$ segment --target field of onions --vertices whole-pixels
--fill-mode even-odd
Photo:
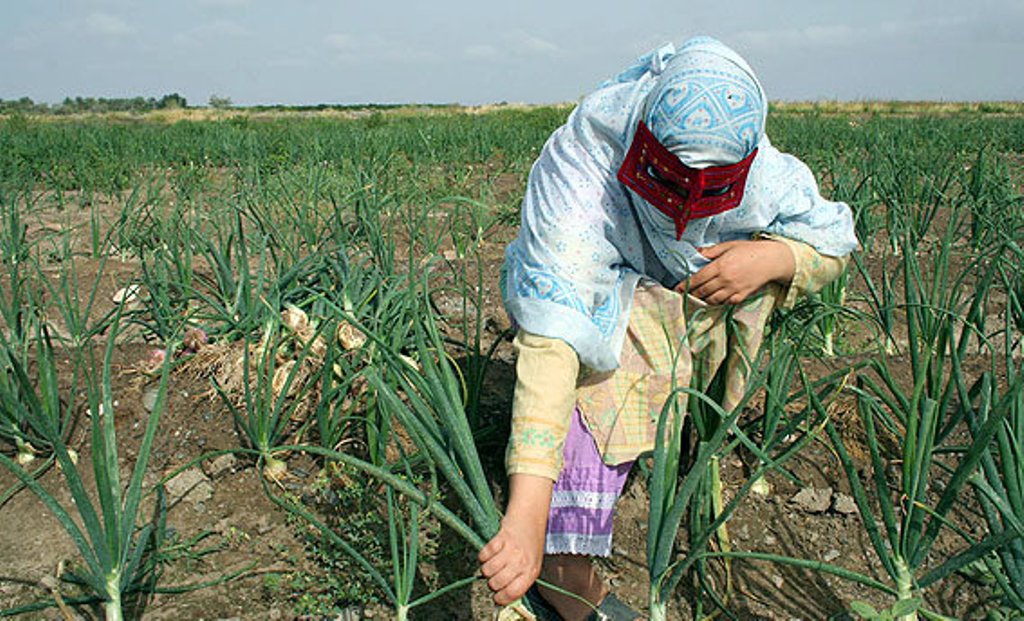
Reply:
[[[497,291],[502,254],[518,223],[518,204],[529,166],[570,107],[503,108],[396,108],[323,113],[230,111],[205,117],[88,116],[75,118],[0,117],[0,616],[30,619],[331,618],[483,619],[498,615],[476,570],[475,552],[497,529],[505,491],[503,464],[514,372],[510,328]],[[672,399],[663,408],[666,441],[633,473],[616,517],[615,556],[600,567],[619,596],[654,619],[1024,619],[1024,110],[1009,106],[892,106],[781,106],[771,111],[768,129],[774,144],[808,162],[827,194],[852,205],[862,246],[839,281],[791,310],[777,312],[742,406],[723,412],[713,395],[691,393],[685,414]],[[502,618],[530,618],[514,604]]]

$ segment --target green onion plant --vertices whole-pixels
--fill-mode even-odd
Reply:
[[[300,348],[298,352],[283,363],[278,360],[280,350],[292,341],[292,336],[285,335],[280,316],[272,315],[266,319],[258,343],[250,343],[248,339],[243,340],[242,354],[237,362],[240,366],[242,399],[238,403],[215,378],[211,378],[215,389],[232,415],[235,425],[249,448],[255,452],[265,474],[274,479],[280,479],[287,471],[287,463],[278,457],[279,447],[292,432],[299,433],[298,428],[304,428],[310,421],[297,421],[296,413],[314,385],[304,374],[304,367],[322,330],[323,324]],[[255,356],[255,369],[252,363]]]
[[[690,575],[697,595],[692,604],[695,619],[706,616],[705,598],[710,600],[711,608],[727,612],[731,584],[729,559],[743,555],[730,551],[726,523],[750,491],[764,485],[763,477],[773,470],[796,481],[783,464],[815,437],[814,410],[807,407],[791,414],[784,411],[791,402],[789,387],[799,345],[779,334],[770,338],[753,359],[741,362],[747,366],[745,391],[740,401],[729,410],[723,409],[725,365],[710,379],[702,375],[701,365],[696,364],[689,387],[677,387],[663,407],[659,420],[649,484],[650,510],[648,518],[647,561],[650,580],[649,603],[651,621],[668,619],[669,600],[683,577]],[[723,502],[719,466],[721,459],[741,447],[755,455],[759,464],[729,502]],[[756,396],[767,389],[762,416],[741,426],[740,417]],[[712,558],[726,558],[725,595],[714,584],[709,563]],[[686,514],[689,549],[680,555],[676,549],[676,534]],[[708,551],[716,537],[721,552]],[[685,440],[692,435],[692,448]]]
[[[72,579],[85,585],[103,605],[105,618],[114,621],[124,618],[125,612],[123,605],[126,595],[146,585],[152,586],[151,574],[155,566],[147,560],[154,546],[155,523],[138,526],[143,494],[142,484],[166,395],[172,356],[168,355],[162,369],[156,404],[148,419],[136,462],[127,485],[123,485],[114,422],[114,396],[111,386],[112,372],[111,367],[117,332],[116,319],[109,336],[99,375],[89,373],[86,380],[91,424],[91,464],[96,485],[94,494],[89,492],[58,426],[52,409],[62,406],[56,382],[56,370],[47,345],[41,345],[39,360],[40,376],[38,391],[32,390],[23,372],[19,373],[20,402],[33,404],[31,412],[38,415],[32,422],[52,445],[60,470],[73,502],[69,507],[62,504],[14,461],[0,453],[0,464],[11,472],[42,501],[77,547],[82,565],[74,570]],[[74,390],[62,404],[71,411],[75,406]]]
[[[38,378],[34,383],[28,374],[29,365],[24,359],[19,347],[12,344],[0,334],[0,439],[17,447],[17,463],[24,465],[31,463],[39,450],[51,454],[55,451],[56,442],[66,442],[73,426],[74,410],[62,405],[58,387],[57,368],[51,340],[45,326],[39,326],[34,341]],[[72,381],[72,387],[77,387],[77,368]]]
[[[941,530],[950,527],[959,499],[1003,422],[1003,415],[989,417],[966,446],[947,447],[947,440],[965,414],[951,411],[954,394],[967,383],[962,364],[992,286],[997,264],[988,257],[975,257],[966,263],[959,274],[951,273],[950,251],[957,222],[952,218],[929,268],[934,284],[926,285],[912,234],[904,234],[901,254],[905,301],[901,308],[908,330],[908,356],[912,373],[912,386],[901,386],[888,358],[872,359],[854,389],[871,459],[873,501],[868,495],[843,440],[832,422],[825,427],[850,481],[851,489],[875,552],[895,588],[896,603],[909,609],[911,600],[920,600],[923,588],[950,575],[961,561],[974,558],[987,544],[975,542],[926,573],[925,563]],[[899,475],[894,485],[890,481],[880,438],[883,432],[896,437],[902,452],[896,460]],[[899,619],[935,618],[935,614],[922,607],[903,615]],[[943,491],[936,496],[932,489],[941,479]],[[975,280],[971,289],[963,285],[968,276]]]
[[[0,286],[0,314],[6,333],[6,339],[12,345],[23,362],[26,358],[28,344],[34,331],[35,314],[38,307],[36,287],[33,278],[31,247],[27,240],[27,227],[22,218],[23,206],[27,208],[30,200],[26,192],[0,187],[0,209],[2,216],[0,223],[0,261],[3,265],[5,278]]]
[[[450,280],[450,285],[437,287],[433,291],[435,309],[442,299],[457,300],[458,308],[439,313],[448,327],[448,340],[456,349],[456,355],[461,355],[465,390],[467,395],[466,410],[470,418],[470,425],[480,439],[482,435],[495,435],[496,429],[482,429],[492,421],[480,421],[480,401],[489,364],[504,335],[499,335],[487,344],[485,335],[487,306],[491,301],[487,295],[486,260],[483,247],[500,214],[495,215],[489,206],[474,200],[451,198],[452,208],[449,229],[455,252],[455,258],[444,258]],[[436,239],[432,245],[438,246]]]
[[[479,457],[465,411],[465,398],[457,369],[444,352],[444,342],[432,314],[424,310],[413,332],[418,369],[406,355],[385,346],[385,337],[369,330],[349,315],[346,320],[360,327],[379,348],[381,364],[365,369],[366,376],[386,417],[382,419],[387,428],[378,430],[378,435],[392,440],[390,425],[392,420],[404,430],[418,454],[407,454],[398,444],[398,462],[384,462],[385,451],[378,452],[374,462],[322,446],[299,446],[293,447],[353,467],[390,486],[386,498],[386,515],[389,524],[390,578],[306,509],[278,498],[274,501],[309,522],[360,564],[378,585],[395,610],[396,618],[405,620],[412,609],[478,579],[475,573],[430,593],[416,594],[416,572],[419,556],[419,531],[427,514],[434,516],[477,550],[499,530],[499,514]],[[460,503],[459,513],[443,504],[444,489],[451,489]],[[469,515],[469,524],[458,515],[463,511]],[[394,492],[403,495],[407,502],[399,502]],[[443,490],[438,479],[439,472],[446,485]],[[419,486],[430,482],[426,491]],[[320,408],[330,405],[322,400]]]
[[[262,328],[268,314],[276,313],[279,303],[274,286],[269,242],[265,236],[257,236],[255,258],[250,255],[250,240],[246,233],[242,213],[235,211],[228,232],[218,229],[212,236],[198,236],[193,239],[198,247],[195,254],[206,262],[209,273],[196,270],[194,295],[199,304],[194,320],[211,327],[211,332],[227,340],[246,337]]]

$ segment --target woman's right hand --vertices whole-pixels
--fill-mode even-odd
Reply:
[[[740,240],[726,242],[700,249],[701,254],[711,261],[687,280],[676,286],[677,291],[690,294],[711,305],[730,304],[739,304],[767,283],[773,281],[787,286],[792,279],[795,268],[795,260],[792,253],[783,242],[767,240]]]
[[[499,531],[479,552],[478,559],[481,564],[481,572],[488,580],[488,586],[494,593],[494,603],[505,606],[522,597],[539,576],[543,557],[544,543],[553,482],[543,477],[514,473],[510,478],[510,500]]]
[[[507,523],[503,521],[502,526],[497,535],[481,549],[478,558],[481,564],[481,572],[488,580],[487,585],[494,593],[493,598],[496,604],[504,606],[522,597],[539,576],[543,554],[544,532],[539,534],[540,546],[535,545],[538,538],[537,534],[517,523]]]

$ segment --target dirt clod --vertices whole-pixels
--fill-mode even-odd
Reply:
[[[812,488],[808,487],[801,490],[790,499],[790,503],[800,510],[805,512],[814,514],[823,513],[828,510],[832,503],[833,490],[831,487],[821,488]]]
[[[231,454],[225,454],[217,457],[206,464],[205,469],[206,474],[213,480],[227,473],[235,472],[238,462],[237,458]]]
[[[211,498],[213,494],[213,487],[206,475],[199,468],[188,468],[167,482],[166,489],[171,502],[183,501],[197,508]]]
[[[857,506],[852,496],[840,493],[836,493],[833,498],[832,510],[840,514],[845,515],[856,514],[858,510]]]

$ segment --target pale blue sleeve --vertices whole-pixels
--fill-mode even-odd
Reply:
[[[783,153],[767,144],[762,146],[758,158],[765,157],[763,164],[763,179],[759,180],[767,189],[769,199],[776,209],[775,217],[766,228],[766,232],[805,242],[824,255],[840,257],[847,255],[859,246],[855,233],[852,212],[846,203],[828,200],[821,195],[816,179],[807,165],[794,156]]]

